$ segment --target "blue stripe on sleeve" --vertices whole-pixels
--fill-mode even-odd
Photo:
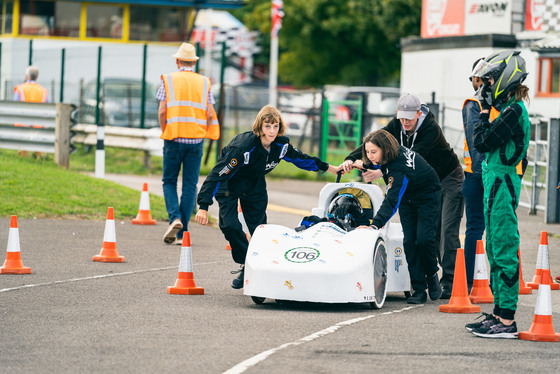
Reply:
[[[292,159],[286,156],[283,159],[293,164],[299,168],[308,171],[315,171],[319,170],[318,166],[317,165],[313,159]]]
[[[401,188],[399,192],[399,195],[397,203],[393,209],[393,211],[391,217],[396,213],[401,201],[402,197],[404,194],[408,184],[408,180],[406,176],[407,175],[404,175],[402,184]]]
[[[217,182],[216,186],[213,192],[212,193],[212,197],[213,199],[218,190],[221,184],[220,180],[219,182]]]

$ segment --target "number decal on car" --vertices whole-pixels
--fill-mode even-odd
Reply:
[[[305,263],[310,262],[316,260],[320,256],[320,252],[316,249],[309,247],[299,247],[288,250],[285,254],[285,259],[291,262],[298,263]]]

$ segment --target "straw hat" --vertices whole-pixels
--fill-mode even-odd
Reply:
[[[196,50],[194,46],[192,44],[188,43],[182,43],[178,50],[176,54],[172,55],[174,57],[179,60],[184,61],[196,61],[200,58],[196,55]]]

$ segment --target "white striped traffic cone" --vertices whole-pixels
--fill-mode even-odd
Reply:
[[[519,294],[532,294],[532,288],[527,286],[526,285],[523,278],[522,266],[521,262],[520,253],[520,248],[518,248],[518,252],[519,270]]]
[[[0,274],[28,274],[32,273],[31,268],[23,266],[23,263],[21,259],[20,246],[19,235],[17,221],[17,216],[11,216],[11,220],[8,239],[7,254],[6,259],[3,265],[0,269]]]
[[[543,282],[539,286],[536,305],[532,325],[528,331],[519,332],[518,338],[524,340],[538,341],[559,342],[560,340],[560,333],[556,333],[552,321],[551,291],[550,284],[545,283],[546,276],[550,277],[550,269],[543,269],[541,281]]]
[[[475,262],[475,270],[473,280],[473,286],[469,297],[472,303],[492,303],[494,299],[489,283],[488,271],[486,265],[486,258],[483,241],[478,239],[477,244]]]
[[[178,277],[174,286],[168,286],[167,289],[168,293],[172,294],[193,295],[204,295],[204,288],[196,286],[193,275],[192,254],[190,238],[190,233],[186,231],[184,233],[181,251]]]
[[[155,225],[157,220],[152,219],[150,211],[150,204],[149,199],[148,184],[144,182],[141,195],[139,207],[139,211],[135,219],[132,220],[132,224],[149,225]]]
[[[240,204],[238,206],[238,219],[239,221],[242,225],[242,229],[245,233],[248,242],[250,239],[249,230],[245,220],[244,217]],[[230,244],[228,243],[226,246],[226,250],[230,250],[232,249]]]
[[[540,241],[537,260],[535,276],[533,278],[532,282],[528,282],[527,285],[533,289],[538,289],[540,284],[542,283],[541,278],[542,278],[543,270],[546,269],[550,270],[548,243],[547,232],[542,230]],[[554,283],[551,276],[549,271],[547,279],[543,279],[545,284],[550,284],[552,290],[560,290],[560,284]]]
[[[119,256],[117,249],[116,242],[116,235],[115,226],[113,206],[108,208],[102,248],[99,255],[93,256],[93,262],[121,263],[124,262],[125,258],[124,256]]]

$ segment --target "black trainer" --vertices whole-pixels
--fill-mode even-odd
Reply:
[[[236,289],[240,289],[243,288],[244,280],[244,265],[241,265],[241,267],[239,270],[231,271],[231,274],[238,274],[238,275],[232,282],[232,288]]]
[[[484,313],[484,312],[476,319],[479,319],[485,316],[484,320],[477,322],[473,322],[465,325],[465,329],[470,332],[474,329],[478,329],[487,325],[495,323],[495,321],[497,321],[496,317],[492,314]]]
[[[414,291],[414,293],[407,299],[407,303],[410,304],[421,304],[426,302],[427,300],[427,293],[424,291]]]
[[[427,278],[428,289],[429,295],[431,300],[437,300],[441,297],[442,293],[442,289],[439,280],[438,275],[437,273],[432,276],[433,277]]]
[[[473,329],[472,333],[477,336],[485,338],[518,339],[518,333],[515,320],[511,325],[508,326],[497,320],[492,323],[490,323],[477,329]]]
[[[440,299],[450,299],[452,295],[452,286],[448,285],[443,285],[442,289],[442,293],[440,297]]]

